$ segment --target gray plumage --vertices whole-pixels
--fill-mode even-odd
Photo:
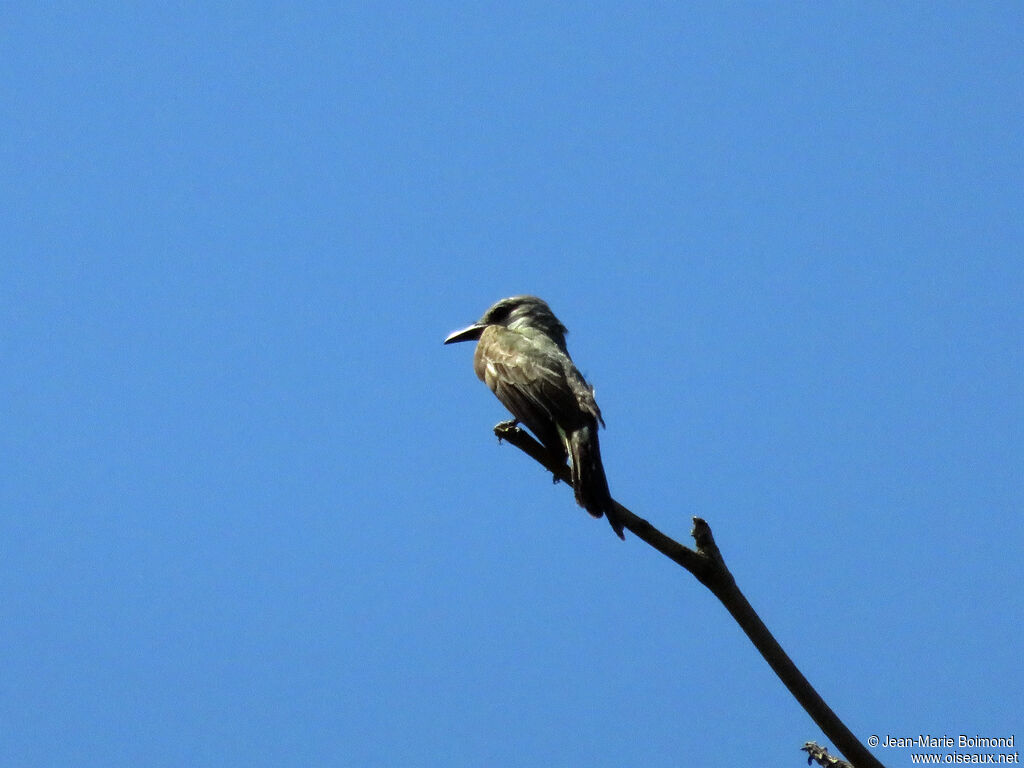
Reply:
[[[570,459],[573,486],[577,503],[595,517],[606,516],[618,536],[624,538],[622,524],[617,518],[600,456],[598,426],[604,423],[590,386],[572,362],[566,347],[566,329],[543,300],[532,296],[517,296],[501,300],[488,309],[479,322],[449,336],[444,343],[478,340],[474,358],[474,370],[518,421],[525,425],[556,458]]]

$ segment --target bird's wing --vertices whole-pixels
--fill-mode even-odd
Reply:
[[[512,414],[530,429],[549,450],[561,455],[565,451],[558,426],[566,430],[574,428],[581,414],[575,389],[566,378],[566,366],[572,368],[571,360],[549,339],[541,335],[527,334],[498,326],[491,326],[484,331],[478,344],[475,363],[476,372]]]
[[[603,426],[605,426],[601,413],[594,396],[593,389],[586,381],[582,375],[567,356],[568,365],[564,375],[576,398],[578,408],[583,412],[589,415]]]

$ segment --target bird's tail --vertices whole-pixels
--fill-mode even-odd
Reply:
[[[624,539],[623,526],[616,513],[615,505],[611,497],[602,463],[597,432],[597,422],[577,429],[568,435],[567,447],[571,457],[572,482],[577,503],[595,517],[606,516],[614,531],[620,538]]]

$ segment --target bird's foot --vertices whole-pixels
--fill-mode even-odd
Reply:
[[[519,423],[518,419],[513,419],[507,421],[501,422],[494,427],[494,431],[498,438],[499,445],[502,441],[504,435],[516,429]]]

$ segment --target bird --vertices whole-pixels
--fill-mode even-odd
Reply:
[[[571,478],[577,503],[595,518],[606,517],[619,538],[624,539],[623,526],[611,496],[601,458],[598,431],[604,422],[594,397],[594,391],[576,367],[568,353],[565,337],[568,332],[545,301],[535,296],[521,295],[502,299],[492,305],[476,323],[450,334],[443,344],[475,340],[474,371],[511,413],[515,422],[524,424],[553,456],[561,461],[571,460]]]

